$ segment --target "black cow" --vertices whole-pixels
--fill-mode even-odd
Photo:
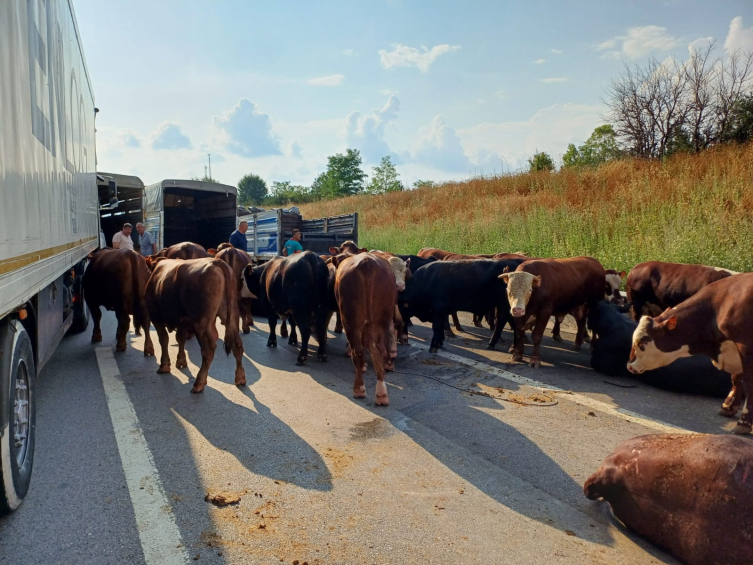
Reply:
[[[489,259],[481,259],[469,261],[439,261],[428,264],[417,270],[406,282],[406,290],[397,297],[403,319],[412,314],[424,322],[431,321],[433,332],[430,351],[435,352],[443,345],[445,323],[451,313],[461,311],[482,315],[496,307],[496,318],[495,329],[487,348],[492,350],[500,338],[501,331],[508,322],[513,328],[513,322],[508,301],[505,282],[498,278],[505,270],[513,271],[524,261],[516,259],[499,260]],[[402,341],[408,340],[404,327]]]
[[[435,257],[426,258],[422,258],[416,255],[411,255],[395,254],[396,257],[398,257],[404,261],[410,261],[409,266],[411,273],[413,273],[417,270],[425,265],[438,261]]]
[[[275,331],[278,317],[290,317],[291,328],[288,344],[297,345],[296,325],[301,331],[301,347],[296,364],[305,365],[307,361],[309,340],[313,327],[319,345],[317,356],[319,361],[327,361],[326,345],[328,317],[328,306],[330,299],[328,286],[330,273],[326,264],[319,256],[309,250],[286,257],[278,257],[260,266],[254,267],[250,264],[244,271],[244,278],[249,292],[258,299],[251,304],[255,314],[267,317],[270,329],[267,347],[276,347],[277,340]]]
[[[730,375],[715,368],[709,358],[698,356],[682,358],[667,366],[637,374],[631,374],[626,367],[629,357],[637,324],[623,314],[630,306],[623,308],[602,300],[598,309],[590,310],[588,316],[588,327],[599,337],[593,345],[591,365],[594,370],[610,376],[635,378],[647,384],[666,390],[711,396],[722,398],[726,397],[730,389]]]

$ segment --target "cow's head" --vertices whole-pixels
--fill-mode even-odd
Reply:
[[[677,317],[668,309],[665,313],[655,319],[647,316],[642,317],[633,335],[633,342],[627,367],[631,373],[639,374],[651,370],[668,365],[680,358],[690,356],[689,346],[680,342],[677,328]]]
[[[541,282],[541,277],[522,271],[517,271],[510,273],[504,273],[497,278],[503,279],[507,286],[507,294],[511,309],[511,314],[515,317],[520,317],[524,316],[527,305],[534,290],[540,286]]]
[[[157,255],[152,255],[145,258],[146,263],[149,270],[153,272],[159,262],[166,260],[166,257]]]
[[[606,270],[605,283],[605,299],[613,303],[621,305],[625,303],[626,299],[620,293],[620,288],[622,281],[626,274],[625,271],[618,272],[612,269]]]
[[[356,244],[352,240],[345,241],[340,247],[331,246],[329,249],[330,254],[335,255],[339,255],[345,253],[355,254],[364,253],[368,251],[366,248],[358,248]]]
[[[395,277],[398,292],[402,292],[405,290],[406,280],[410,275],[407,263],[398,257],[389,257],[388,261]]]
[[[241,289],[240,298],[250,298],[254,299],[258,298],[260,282],[261,272],[263,270],[263,266],[255,267],[251,263],[244,268],[241,278]]]

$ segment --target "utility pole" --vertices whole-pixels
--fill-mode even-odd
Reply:
[[[205,172],[204,178],[206,179],[207,177],[207,167],[206,165],[204,166]]]
[[[211,154],[208,153],[209,167],[209,176],[210,180],[212,178],[211,167]]]

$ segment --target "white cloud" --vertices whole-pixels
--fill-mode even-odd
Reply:
[[[699,52],[704,50],[711,45],[715,41],[714,37],[708,36],[710,37],[699,38],[691,42],[688,46],[688,50],[691,55],[696,52]]]
[[[389,69],[393,67],[415,67],[424,73],[428,72],[434,61],[441,55],[459,50],[461,46],[451,46],[447,44],[433,46],[430,51],[426,46],[421,46],[420,50],[416,48],[406,46],[399,44],[393,44],[393,50],[389,52],[385,50],[379,50],[380,60],[381,64],[385,69]]]
[[[561,83],[566,82],[569,80],[567,78],[563,77],[547,77],[549,78],[544,78],[540,79],[540,82],[545,83]]]
[[[542,58],[540,58],[534,61],[533,60],[534,64],[544,64],[546,61],[546,59]]]
[[[563,50],[554,48],[550,50],[552,54],[559,55],[563,53]]]
[[[733,53],[738,50],[744,52],[753,52],[753,26],[744,29],[742,16],[737,16],[731,21],[729,31],[724,44],[724,47],[728,54]]]
[[[152,149],[166,149],[170,150],[179,149],[190,149],[192,146],[190,139],[183,133],[179,125],[171,122],[162,122],[150,136]]]
[[[331,75],[307,80],[308,84],[320,86],[326,86],[330,87],[335,86],[340,86],[344,80],[345,76],[341,74],[335,74]]]
[[[297,141],[293,141],[290,145],[290,156],[294,158],[298,159],[302,157],[302,152],[300,144]]]
[[[396,95],[400,92],[398,91],[399,90],[386,88],[379,91],[379,93],[387,96],[391,96]]]
[[[271,120],[269,115],[257,111],[257,105],[247,99],[241,99],[236,106],[220,117],[213,117],[213,123],[220,135],[221,141],[227,148],[231,152],[244,157],[257,157],[281,154],[278,139],[273,135]]]
[[[340,52],[344,55],[348,56],[352,56],[356,54],[356,52],[352,49],[345,49]]]
[[[382,157],[391,153],[390,149],[384,138],[385,129],[390,122],[396,120],[400,105],[399,99],[392,94],[381,109],[375,109],[370,114],[362,116],[358,111],[351,112],[346,119],[346,139],[348,146],[359,149],[366,162],[378,162]]]
[[[109,130],[105,128],[98,128],[97,133],[97,146],[100,151],[127,149],[136,149],[141,147],[141,141],[132,130],[128,129],[120,130]]]
[[[654,25],[628,28],[626,35],[617,36],[603,42],[596,47],[596,51],[605,51],[603,57],[608,58],[624,55],[630,58],[638,58],[643,57],[655,51],[666,52],[681,44],[682,40],[669,35],[667,28]]]
[[[444,123],[444,119],[437,114],[430,123],[419,130],[419,140],[410,152],[411,159],[444,171],[465,172],[470,168],[470,162],[465,152],[458,136],[454,129]]]

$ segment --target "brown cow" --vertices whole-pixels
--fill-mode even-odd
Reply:
[[[532,332],[533,350],[530,362],[531,367],[540,367],[540,343],[545,329],[550,317],[570,313],[583,304],[589,307],[598,307],[598,302],[604,298],[605,290],[605,272],[603,267],[597,260],[590,257],[577,257],[565,259],[541,259],[524,262],[512,273],[505,273],[499,276],[507,283],[507,291],[512,316],[519,319],[515,325],[515,342],[513,348],[513,361],[522,361],[525,334],[524,329],[525,320],[532,316],[536,316],[536,323]],[[578,321],[578,329],[573,349],[579,350],[584,340],[586,326],[586,316],[582,315]]]
[[[364,253],[368,251],[366,248],[360,248],[351,240],[347,240],[340,247],[333,246],[329,247],[330,254],[334,256],[344,254],[344,253],[355,254]]]
[[[627,367],[630,372],[639,373],[667,365],[680,358],[695,355],[708,355],[716,367],[732,374],[733,387],[719,414],[726,416],[734,416],[741,401],[741,391],[749,401],[753,396],[753,272],[724,278],[706,286],[685,301],[654,318],[643,315],[633,335],[633,345]],[[753,413],[747,403],[740,420],[732,432],[738,434],[750,433],[753,422]]]
[[[143,257],[134,251],[126,249],[113,249],[105,248],[89,256],[89,262],[83,280],[84,298],[95,322],[91,342],[102,342],[102,337],[100,325],[101,317],[100,305],[109,310],[114,310],[118,321],[116,336],[116,351],[126,351],[126,337],[130,324],[130,315],[133,315],[133,324],[137,335],[143,328],[145,336],[144,356],[154,356],[154,350],[150,335],[150,318],[144,297],[145,287],[150,274]]]
[[[364,253],[345,258],[340,262],[338,258],[333,258],[337,268],[335,284],[335,293],[348,343],[352,353],[351,357],[355,370],[355,376],[353,393],[355,398],[365,398],[366,390],[363,377],[365,363],[364,354],[368,349],[377,378],[375,401],[377,405],[389,405],[388,393],[384,380],[385,367],[391,363],[389,350],[391,341],[394,337],[394,316],[397,293],[394,276],[388,262],[382,258],[370,253]]]
[[[610,504],[615,516],[629,528],[664,549],[683,562],[692,565],[751,563],[753,554],[753,536],[750,531],[753,520],[753,445],[748,440],[729,436],[690,434],[653,434],[633,438],[621,444],[585,483],[584,494],[591,500],[602,498]]]
[[[226,249],[234,249],[234,246],[228,242],[224,242],[219,245],[216,249],[214,248],[210,248],[206,250],[209,255],[213,257],[217,255],[220,252]]]
[[[638,264],[630,272],[627,279],[626,288],[628,301],[633,304],[633,316],[636,322],[644,315],[657,316],[667,308],[675,306],[688,299],[704,287],[716,281],[739,273],[725,269],[700,265],[696,265],[651,261]]]
[[[201,347],[202,363],[191,392],[200,394],[206,386],[208,371],[214,356],[218,334],[216,324],[217,316],[225,327],[224,345],[226,354],[233,353],[236,359],[235,384],[241,386],[246,385],[245,372],[242,365],[243,347],[239,331],[238,291],[233,272],[228,263],[212,258],[190,260],[159,259],[147,284],[145,296],[151,319],[158,333],[161,349],[161,358],[158,373],[168,373],[172,370],[168,351],[169,339],[168,331],[175,331],[179,348],[176,365],[178,369],[187,367],[185,343],[195,335]]]
[[[157,254],[147,257],[147,263],[151,269],[155,263],[156,259],[160,258],[190,260],[210,257],[210,254],[206,251],[204,247],[198,244],[190,242],[183,242],[160,250]]]
[[[250,331],[250,327],[254,325],[251,310],[252,295],[248,290],[243,276],[243,272],[246,266],[252,263],[252,257],[246,252],[229,246],[218,251],[215,257],[227,263],[233,271],[238,287],[238,301],[243,333],[247,335]]]

